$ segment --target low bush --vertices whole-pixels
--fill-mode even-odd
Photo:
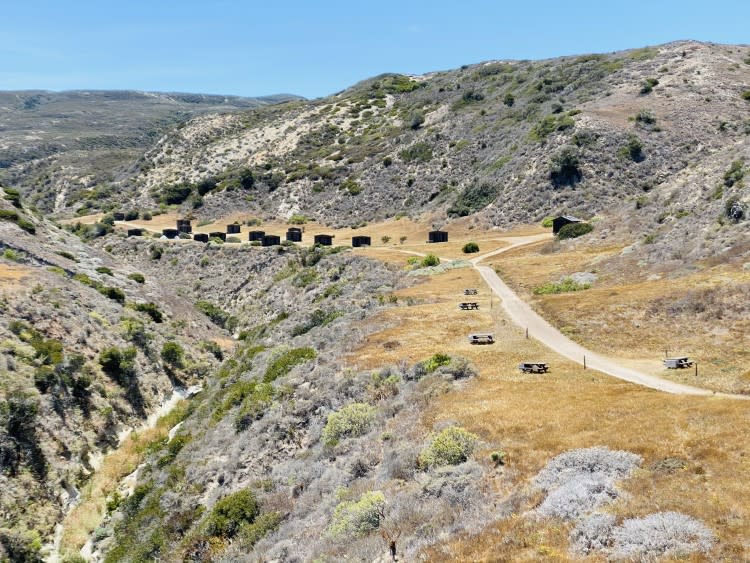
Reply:
[[[451,361],[451,357],[447,354],[437,353],[428,359],[420,363],[426,372],[427,373],[431,373],[440,367],[448,365]]]
[[[659,80],[655,78],[647,78],[643,83],[640,92],[643,95],[651,93],[654,87],[659,84]]]
[[[415,162],[427,162],[431,160],[433,156],[433,152],[430,146],[424,142],[419,142],[399,152],[399,156],[403,161],[408,163]]]
[[[367,491],[361,495],[357,501],[342,501],[335,509],[328,530],[329,535],[339,538],[344,537],[354,538],[364,536],[378,529],[384,512],[386,503],[384,494],[380,491]]]
[[[242,489],[223,498],[216,502],[206,520],[205,527],[207,533],[212,536],[227,538],[232,538],[238,533],[243,525],[252,524],[260,514],[259,504],[251,490],[247,489]]]
[[[135,272],[137,273],[132,273],[127,276],[128,278],[129,279],[141,284],[145,283],[145,278],[143,274],[139,273]]]
[[[0,220],[10,221],[14,223],[27,232],[31,234],[35,234],[35,225],[27,219],[17,212],[13,210],[0,210]]]
[[[316,309],[310,316],[306,322],[296,326],[292,330],[292,336],[297,336],[305,334],[314,328],[328,325],[337,318],[343,315],[343,313],[335,310],[325,311],[321,309]]]
[[[373,406],[363,403],[352,403],[329,415],[321,436],[324,445],[330,447],[336,445],[342,438],[349,437],[356,437],[366,434],[370,429],[375,419],[376,410]]]
[[[161,323],[163,320],[163,314],[155,303],[137,303],[130,305],[134,310],[145,313],[156,323]]]
[[[744,91],[741,96],[743,100],[750,101],[750,90],[746,91]]]
[[[534,294],[539,295],[555,294],[580,291],[588,289],[592,286],[588,283],[580,284],[576,282],[571,278],[565,278],[560,283],[550,282],[536,287],[533,291]]]
[[[432,267],[436,266],[440,264],[440,259],[436,255],[429,253],[422,259],[420,263],[421,267]]]
[[[463,246],[462,251],[462,252],[467,254],[479,252],[479,247],[477,243],[473,242],[468,242]]]
[[[723,177],[725,187],[731,187],[740,182],[744,176],[744,160],[739,159],[732,162],[730,167],[725,173]]]
[[[164,187],[161,194],[161,202],[168,205],[176,204],[180,204],[188,198],[192,192],[193,188],[190,184],[178,184]]]
[[[715,536],[704,524],[686,515],[676,512],[660,512],[640,518],[627,519],[618,527],[613,530],[614,552],[618,559],[649,561],[663,557],[682,559],[688,554],[696,552],[708,553],[715,543]]]
[[[471,214],[484,208],[495,201],[499,193],[499,186],[490,184],[485,182],[466,187],[457,198],[447,212],[451,216],[466,216]]]
[[[566,146],[556,155],[552,158],[550,172],[550,178],[554,186],[558,187],[565,186],[571,186],[581,181],[582,175],[578,153],[575,147],[571,146]]]
[[[227,312],[215,305],[205,300],[200,300],[195,303],[196,308],[204,314],[215,324],[220,327],[230,331],[234,330],[238,324],[238,320]]]
[[[456,465],[465,462],[472,454],[478,440],[477,436],[460,427],[451,426],[432,436],[429,445],[420,452],[419,459],[419,465],[424,469],[449,465]]]
[[[121,304],[125,304],[125,293],[120,289],[115,287],[105,286],[100,286],[96,288],[101,294]]]
[[[102,351],[99,355],[98,361],[103,371],[115,381],[121,384],[127,384],[135,375],[135,359],[137,355],[136,349],[133,346],[122,349],[113,346]]]
[[[626,144],[618,150],[618,157],[625,159],[629,159],[635,162],[639,162],[643,161],[645,157],[643,153],[643,144],[639,138],[634,135],[630,135]]]
[[[114,275],[111,269],[107,267],[97,267],[95,271],[102,274],[112,276]]]
[[[549,216],[547,217],[546,217],[542,220],[541,225],[544,228],[552,228],[553,224],[554,218],[550,216]]]
[[[561,240],[567,239],[576,238],[589,233],[593,231],[593,227],[590,223],[581,222],[579,223],[570,223],[562,227],[557,234],[557,238]]]
[[[163,344],[160,354],[162,361],[174,368],[182,368],[184,365],[184,359],[185,353],[182,347],[179,343],[170,341]]]
[[[267,368],[263,378],[264,382],[269,383],[287,374],[296,365],[315,359],[317,355],[314,349],[309,347],[291,349],[282,353],[271,362]]]
[[[15,189],[9,188],[3,188],[5,195],[5,200],[9,201],[14,207],[18,208],[22,208],[21,197],[19,191]]]

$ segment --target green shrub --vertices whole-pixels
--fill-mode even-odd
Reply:
[[[388,156],[386,156],[383,160],[383,166],[387,168],[391,166],[393,162],[392,157]]]
[[[176,342],[169,341],[163,344],[160,355],[162,360],[167,364],[175,368],[181,368],[184,364],[184,349]]]
[[[161,197],[161,202],[168,205],[176,204],[180,204],[188,198],[192,192],[193,188],[190,184],[178,184],[165,187],[162,192]]]
[[[551,162],[550,178],[554,186],[558,187],[574,185],[583,179],[577,150],[572,146],[565,146],[558,154],[554,156]]]
[[[204,314],[215,324],[230,331],[234,330],[238,324],[238,320],[227,312],[215,305],[205,300],[200,300],[195,304],[196,308]]]
[[[509,92],[505,94],[503,98],[503,102],[506,106],[511,107],[513,106],[515,102],[515,98],[512,93]]]
[[[146,314],[155,322],[160,324],[163,320],[163,314],[155,303],[137,303],[129,305],[135,310]]]
[[[750,101],[750,90],[746,91],[744,91],[741,96],[743,100]]]
[[[20,209],[22,206],[20,194],[18,190],[10,188],[3,188],[5,195],[5,199],[11,203],[15,207]]]
[[[421,263],[421,267],[432,267],[436,266],[440,264],[440,259],[436,255],[429,253],[422,259]]]
[[[327,532],[333,537],[349,537],[354,538],[363,536],[378,529],[385,509],[385,495],[380,491],[367,491],[361,495],[357,501],[342,501],[335,509]]]
[[[541,225],[544,228],[552,228],[554,219],[553,217],[548,216],[543,219]]]
[[[260,514],[259,504],[251,490],[247,489],[242,489],[217,501],[206,520],[205,529],[208,534],[216,537],[231,538],[235,536],[243,525],[253,523]]]
[[[741,158],[732,162],[730,167],[725,173],[723,177],[725,186],[730,187],[741,181],[744,176],[744,162]]]
[[[160,458],[157,463],[158,467],[163,467],[171,463],[183,448],[192,441],[192,436],[188,434],[184,435],[181,434],[174,437],[167,444],[166,449],[167,451],[165,455]]]
[[[477,243],[473,242],[468,242],[463,246],[462,251],[462,252],[467,254],[470,253],[475,253],[480,251],[479,247]]]
[[[415,111],[410,115],[408,120],[411,129],[416,130],[420,128],[425,122],[425,114],[419,111]]]
[[[352,403],[329,415],[321,437],[325,446],[333,446],[338,443],[340,439],[347,437],[356,437],[366,434],[370,429],[375,419],[376,409],[370,405],[363,403]]]
[[[112,276],[114,275],[111,269],[107,267],[97,267],[95,271],[102,274]]]
[[[35,228],[34,224],[14,210],[0,210],[0,220],[10,221],[16,224],[21,228],[31,234],[35,234]]]
[[[348,178],[339,185],[339,189],[346,191],[350,195],[354,196],[360,194],[363,190],[362,186],[355,180],[351,178]]]
[[[120,289],[115,287],[105,286],[100,286],[96,288],[101,294],[119,303],[124,304],[125,300],[125,293]]]
[[[137,355],[136,349],[133,346],[122,349],[113,346],[102,351],[99,355],[98,361],[101,366],[103,371],[115,381],[121,384],[126,384],[130,382],[135,375],[135,359]]]
[[[264,382],[269,383],[287,374],[296,365],[315,359],[317,355],[314,349],[309,347],[297,348],[286,351],[274,359],[269,365],[263,377]]]
[[[643,152],[643,145],[640,139],[634,135],[629,135],[627,143],[619,149],[618,154],[619,158],[629,159],[635,162],[640,162],[645,159]]]
[[[636,124],[648,126],[655,124],[657,120],[653,113],[649,110],[643,109],[636,114],[635,119]]]
[[[530,136],[533,140],[540,141],[544,140],[547,136],[556,131],[563,131],[571,128],[575,126],[575,122],[570,115],[562,114],[552,114],[544,117],[533,127],[530,133]]]
[[[69,260],[76,262],[78,262],[78,260],[74,255],[69,252],[65,251],[58,251],[57,254]]]
[[[557,234],[558,239],[562,240],[567,239],[576,238],[589,233],[593,231],[593,227],[590,223],[581,222],[579,223],[570,223],[562,227]]]
[[[448,465],[456,465],[465,462],[471,455],[478,440],[477,436],[460,427],[452,426],[432,436],[429,445],[422,450],[419,456],[419,466],[425,469]]]
[[[127,277],[132,280],[140,284],[146,283],[145,282],[145,278],[143,274],[135,272],[128,275]]]
[[[449,365],[451,361],[451,357],[446,354],[438,353],[421,363],[427,373],[431,373],[440,367],[443,366]]]
[[[534,294],[541,295],[574,292],[588,289],[591,287],[589,283],[583,284],[579,284],[570,278],[566,278],[561,281],[562,282],[556,283],[551,282],[537,287],[533,290]]]
[[[652,91],[655,86],[659,84],[659,80],[655,78],[647,78],[643,83],[640,92],[643,95],[648,94]]]
[[[301,225],[307,223],[308,219],[305,215],[299,214],[293,214],[288,220],[289,225],[290,224]]]
[[[447,212],[450,216],[466,216],[482,209],[494,202],[499,192],[499,186],[494,185],[487,183],[480,183],[465,188],[452,205]]]
[[[281,514],[278,512],[267,512],[258,516],[252,524],[242,524],[239,535],[242,545],[246,548],[254,546],[257,542],[270,532],[277,529],[281,521]]]
[[[292,336],[298,336],[306,333],[316,327],[329,325],[334,320],[342,315],[342,312],[333,310],[331,311],[325,311],[321,309],[316,309],[310,316],[306,322],[296,326],[292,330]]]
[[[419,142],[399,152],[399,157],[405,162],[427,162],[432,159],[433,155],[431,147],[426,142]]]

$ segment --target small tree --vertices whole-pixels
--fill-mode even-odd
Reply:
[[[390,243],[391,237],[389,236],[385,235],[381,237],[381,241],[383,244],[387,244],[389,241]]]
[[[427,254],[423,259],[421,263],[421,267],[432,267],[436,266],[440,264],[440,258],[433,254]]]

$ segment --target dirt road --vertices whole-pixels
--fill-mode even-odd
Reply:
[[[572,341],[546,321],[504,283],[492,268],[479,264],[482,260],[524,245],[551,239],[550,233],[531,236],[507,238],[508,246],[472,259],[471,263],[477,269],[493,292],[501,298],[503,307],[510,319],[522,329],[528,329],[529,337],[535,338],[554,351],[582,365],[585,357],[586,367],[635,384],[674,394],[710,396],[718,396],[748,400],[748,396],[718,393],[704,389],[681,384],[643,373],[620,365],[614,360],[595,353]]]

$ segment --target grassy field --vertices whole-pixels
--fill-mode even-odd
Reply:
[[[489,451],[500,449],[507,451],[509,463],[494,472],[492,478],[498,505],[511,502],[515,516],[499,521],[470,537],[458,538],[435,547],[427,554],[431,560],[539,561],[568,559],[568,525],[559,521],[539,519],[524,515],[542,499],[527,487],[530,479],[555,455],[569,449],[600,445],[636,452],[644,457],[643,467],[622,486],[629,494],[608,509],[623,517],[638,516],[661,510],[677,510],[703,520],[721,539],[710,559],[739,560],[750,558],[746,538],[750,536],[750,491],[744,484],[750,476],[747,443],[741,430],[750,420],[750,405],[742,402],[711,398],[680,397],[643,389],[585,369],[553,354],[507,321],[496,301],[490,310],[488,290],[473,269],[462,269],[427,278],[418,285],[396,292],[397,304],[372,321],[374,326],[388,327],[372,334],[361,348],[352,352],[347,362],[366,369],[404,360],[415,362],[438,352],[462,355],[471,360],[479,370],[479,377],[457,390],[436,398],[424,423],[428,428],[440,422],[455,421],[481,436],[487,445],[477,456],[489,466]],[[549,375],[522,375],[515,366],[523,358],[550,362],[552,369]],[[458,311],[456,304],[463,300],[463,287],[479,287],[480,312]],[[498,343],[491,346],[471,346],[466,339],[468,332],[493,330]],[[684,468],[671,472],[660,469],[660,462],[669,458],[681,459]]]
[[[744,311],[750,291],[750,272],[733,265],[699,265],[689,272],[663,272],[646,276],[643,269],[622,259],[608,262],[620,253],[621,247],[605,247],[549,252],[550,243],[512,250],[489,261],[500,273],[503,278],[547,319],[574,340],[596,351],[619,358],[640,370],[687,384],[736,393],[750,393],[750,318]],[[535,288],[579,271],[594,272],[600,277],[588,290],[562,294],[534,295]],[[692,370],[666,370],[660,363],[666,352],[670,355],[687,355],[699,363],[698,378]]]

